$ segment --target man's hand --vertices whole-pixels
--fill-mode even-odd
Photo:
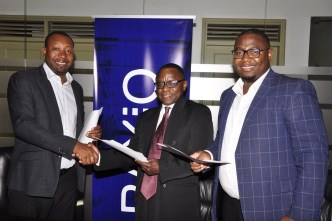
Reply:
[[[90,138],[94,139],[94,141],[96,141],[98,140],[94,138],[96,138],[100,139],[102,135],[102,127],[101,129],[100,125],[96,125],[98,126],[92,128],[91,130],[87,132],[86,136]]]
[[[156,159],[149,159],[148,162],[143,162],[139,160],[135,160],[136,162],[147,175],[152,176],[150,175],[155,175],[159,174],[159,161]]]
[[[90,165],[95,164],[98,162],[99,158],[99,151],[97,147],[90,143],[88,144],[84,144],[77,141],[75,146],[73,152],[72,156],[78,159],[80,164],[85,165]]]
[[[283,218],[279,221],[295,221],[293,219],[287,216],[286,216],[282,217]]]
[[[197,151],[190,155],[192,157],[196,159],[203,160],[211,160],[211,158],[210,154],[205,151]],[[209,166],[206,164],[197,163],[192,161],[191,163],[190,161],[191,168],[195,173],[199,173],[200,172]]]

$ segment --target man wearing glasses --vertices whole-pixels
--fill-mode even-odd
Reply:
[[[233,52],[234,69],[240,78],[234,86],[224,91],[221,96],[217,137],[212,145],[205,151],[197,151],[192,156],[199,159],[215,159],[231,163],[217,168],[215,176],[213,200],[213,220],[234,221],[315,221],[319,220],[319,212],[323,197],[323,192],[327,173],[328,151],[327,136],[319,105],[314,87],[309,81],[291,78],[275,73],[270,67],[272,51],[268,37],[264,32],[256,29],[250,29],[241,33],[236,40]],[[199,172],[207,168],[204,164],[190,163],[194,172]]]
[[[173,63],[169,63],[161,67],[157,73],[155,85],[158,99],[161,103],[160,107],[153,108],[146,111],[139,115],[136,125],[135,133],[130,142],[129,147],[144,154],[148,158],[148,162],[144,162],[127,157],[116,151],[112,150],[101,150],[100,165],[94,168],[97,170],[103,170],[120,167],[131,166],[137,166],[137,180],[135,196],[135,221],[181,221],[185,220],[196,221],[201,221],[200,208],[200,200],[198,178],[190,168],[190,164],[187,160],[166,151],[161,151],[161,147],[155,143],[164,143],[175,147],[185,153],[190,154],[211,143],[213,139],[213,129],[211,113],[208,107],[185,99],[183,95],[187,88],[188,83],[185,79],[183,68]]]

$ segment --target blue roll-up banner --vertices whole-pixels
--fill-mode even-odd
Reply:
[[[145,17],[106,17],[95,18],[95,54],[94,75],[95,81],[94,90],[94,110],[103,107],[103,112],[99,123],[103,129],[103,139],[109,140],[113,139],[127,146],[133,134],[138,114],[152,107],[157,106],[154,83],[156,73],[161,66],[171,62],[180,65],[185,71],[186,79],[190,81],[191,54],[192,44],[193,17]],[[93,174],[92,181],[92,221],[127,221],[134,220],[135,205],[134,198],[136,171],[114,170]],[[98,148],[111,148],[104,144],[100,143]],[[189,99],[189,87],[185,96]]]

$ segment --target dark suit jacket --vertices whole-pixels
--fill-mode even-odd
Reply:
[[[173,155],[163,150],[159,162],[160,173],[159,174],[159,181],[156,195],[147,201],[142,195],[140,191],[143,175],[142,169],[138,168],[136,191],[136,203],[135,208],[136,214],[136,220],[181,221],[185,220],[200,221],[200,207],[198,178],[191,169],[188,161]],[[164,143],[171,145],[188,154],[201,149],[209,145],[213,138],[213,128],[210,110],[205,106],[182,98],[175,104],[170,116],[164,139]],[[136,125],[134,137],[130,141],[129,147],[141,152],[147,157],[150,146],[150,143],[155,131],[161,107],[157,107],[146,111],[139,115]],[[101,163],[100,167],[96,167],[97,170],[103,170],[113,168],[135,165],[134,160],[124,156],[115,150],[101,150]]]
[[[58,182],[60,170],[61,156],[71,159],[71,155],[76,142],[73,138],[63,135],[62,123],[55,95],[51,85],[42,66],[38,68],[13,74],[9,80],[8,89],[8,101],[11,118],[15,135],[15,147],[13,153],[8,179],[8,188],[23,191],[27,194],[33,196],[52,197],[56,190]],[[78,136],[83,126],[84,113],[83,108],[83,92],[82,88],[76,81],[72,81],[72,86],[77,106],[77,134]],[[83,192],[84,186],[84,170],[80,165],[75,165],[78,170],[78,189]]]
[[[253,100],[246,116],[239,139],[235,156],[241,206],[245,221],[279,221],[283,215],[287,215],[298,221],[314,221],[319,220],[319,211],[323,196],[323,192],[327,173],[328,153],[327,137],[321,112],[314,87],[309,81],[287,77],[270,70]],[[215,159],[220,160],[221,147],[228,114],[235,97],[234,91],[230,88],[221,95],[217,138],[210,149]],[[216,199],[219,169],[217,168],[214,185],[213,220],[216,220]]]

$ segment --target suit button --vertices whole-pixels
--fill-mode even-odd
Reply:
[[[166,184],[163,184],[163,188],[166,188]]]
[[[171,146],[174,146],[176,143],[176,141],[172,141],[171,144]]]

